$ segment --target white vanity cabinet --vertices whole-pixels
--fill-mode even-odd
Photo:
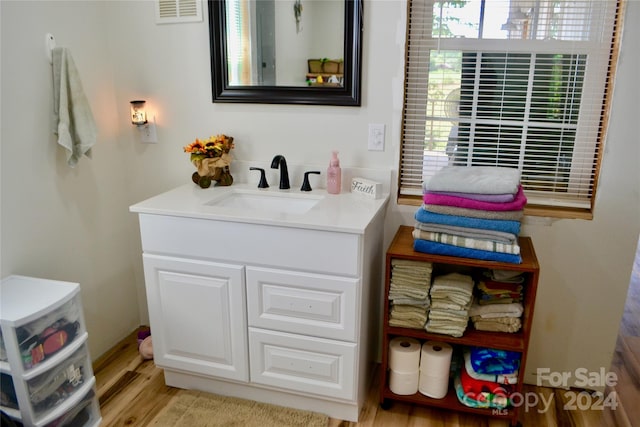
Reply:
[[[200,390],[324,413],[338,419],[357,421],[375,367],[383,277],[383,219],[386,200],[362,203],[371,215],[360,220],[363,228],[342,231],[339,227],[290,226],[286,221],[265,223],[219,218],[160,209],[144,202],[131,208],[139,215],[146,288],[156,364],[164,369],[166,383],[171,386]]]
[[[66,425],[83,426],[98,426],[101,420],[95,388],[95,381],[87,343],[88,335],[85,324],[80,296],[79,284],[15,275],[3,279],[0,285],[0,372],[2,380],[0,408],[12,418],[25,426],[61,427]]]

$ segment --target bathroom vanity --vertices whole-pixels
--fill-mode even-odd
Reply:
[[[377,354],[381,288],[384,274],[383,222],[388,196],[371,200],[349,192],[331,196],[321,189],[308,193],[295,190],[261,189],[246,185],[202,189],[195,185],[189,184],[131,206],[131,210],[139,215],[146,289],[156,365],[163,368],[167,385],[233,396],[323,413],[338,419],[356,421],[364,401]]]

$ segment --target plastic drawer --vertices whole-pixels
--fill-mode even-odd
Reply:
[[[34,414],[34,418],[38,419],[42,418],[76,394],[88,380],[93,377],[92,369],[88,355],[88,351],[85,343],[68,358],[58,365],[27,381],[26,385],[28,397]]]
[[[78,295],[60,307],[24,325],[17,327],[15,331],[24,370],[29,370],[46,360],[71,343],[78,337],[82,335],[84,327],[81,323],[82,319]]]
[[[45,427],[82,427],[97,426],[100,424],[101,418],[98,404],[96,396],[95,388],[92,388],[78,403],[62,415],[51,422],[45,425]]]
[[[7,373],[1,373],[0,376],[1,379],[0,384],[0,404],[3,408],[19,409],[18,404],[17,397],[12,376]]]
[[[8,360],[6,349],[1,329],[0,332],[0,362],[7,362]]]

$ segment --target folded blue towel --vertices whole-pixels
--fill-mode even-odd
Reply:
[[[425,223],[433,223],[481,229],[500,231],[506,232],[518,235],[520,231],[520,222],[513,220],[500,220],[477,218],[453,215],[441,214],[430,212],[420,207],[415,214],[415,219],[420,222]]]
[[[475,259],[486,260],[518,264],[522,263],[522,259],[520,255],[489,251],[462,247],[445,244],[433,241],[418,239],[414,239],[414,250],[418,252],[433,254],[444,255]]]

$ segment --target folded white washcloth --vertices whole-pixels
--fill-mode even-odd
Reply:
[[[84,155],[91,156],[91,149],[97,139],[97,129],[92,112],[83,90],[79,74],[70,53],[64,48],[57,47],[52,50],[54,102],[54,118],[56,125],[55,132],[58,136],[58,143],[67,150],[67,164],[72,167],[76,165],[80,157]]]

